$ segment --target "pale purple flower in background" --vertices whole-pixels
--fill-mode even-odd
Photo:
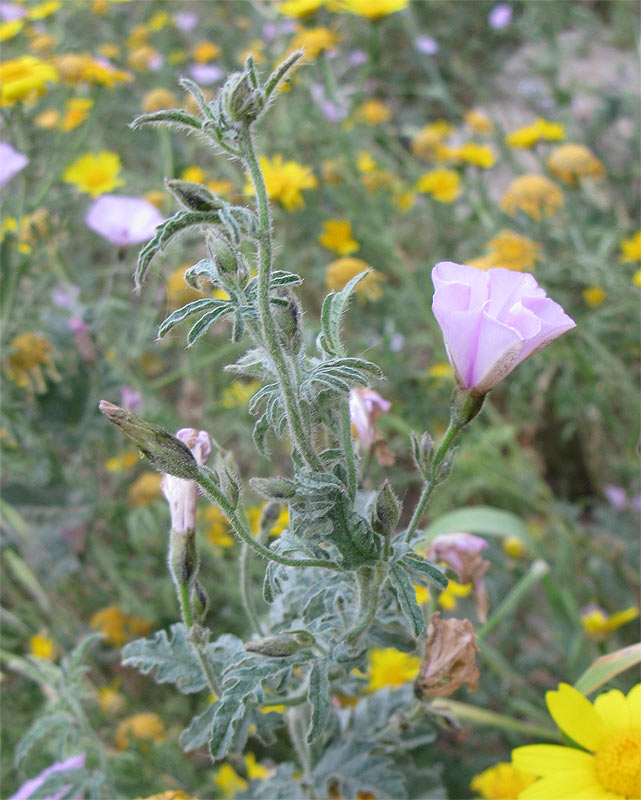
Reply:
[[[389,347],[392,352],[397,352],[401,351],[405,343],[405,337],[400,333],[395,333],[390,340]]]
[[[80,288],[74,284],[62,285],[62,284],[55,287],[52,291],[50,296],[53,303],[62,308],[71,308],[77,300],[80,293]]]
[[[626,509],[628,505],[628,499],[627,494],[624,488],[613,484],[606,484],[603,489],[604,494],[609,504],[617,511],[622,511]]]
[[[149,239],[154,235],[156,227],[165,220],[157,207],[142,198],[106,194],[99,197],[92,204],[86,216],[85,221],[89,228],[119,247],[124,247],[140,243]]]
[[[199,20],[198,15],[195,11],[184,10],[176,12],[173,16],[175,27],[184,32],[188,32],[194,29],[198,23]]]
[[[143,404],[143,398],[140,392],[133,389],[129,385],[124,385],[121,389],[121,396],[120,403],[121,407],[130,412],[135,412],[141,408]]]
[[[27,9],[20,6],[5,2],[0,4],[0,17],[3,21],[10,22],[22,19],[27,16]]]
[[[4,187],[9,180],[20,171],[29,163],[29,159],[23,154],[14,149],[8,142],[0,142],[0,188]]]
[[[78,352],[84,361],[96,361],[96,351],[91,338],[89,326],[79,317],[72,317],[68,322],[69,329],[73,334]]]
[[[159,71],[163,67],[164,63],[164,56],[160,52],[156,51],[150,56],[147,66],[150,71]]]
[[[433,37],[426,35],[420,35],[414,42],[416,49],[420,52],[429,55],[435,55],[439,50],[439,44]]]
[[[162,480],[162,490],[169,504],[171,517],[171,529],[178,534],[184,534],[195,529],[197,500],[199,491],[198,485],[195,481],[183,479],[169,474],[164,474]],[[177,438],[189,447],[197,463],[202,466],[206,461],[211,451],[210,439],[207,432],[185,427],[176,433]]]
[[[351,66],[360,66],[368,61],[368,55],[364,50],[356,49],[348,52],[348,61]]]
[[[313,83],[310,88],[310,94],[321,110],[324,116],[331,122],[336,123],[345,119],[348,114],[348,108],[340,105],[326,97],[324,87],[318,83]]]
[[[500,3],[491,10],[488,16],[488,24],[494,29],[503,29],[510,25],[512,18],[512,6],[506,3]]]
[[[432,278],[435,288],[432,309],[442,331],[449,359],[459,386],[479,394],[487,393],[520,363],[562,334],[575,326],[574,322],[563,310],[561,306],[549,298],[532,275],[500,268],[483,271],[473,267],[450,262],[440,262],[432,269]]]
[[[276,23],[272,22],[268,22],[263,25],[262,30],[262,37],[267,43],[274,41],[278,34],[278,27]]]
[[[428,557],[432,560],[446,564],[457,572],[461,583],[473,583],[477,613],[481,622],[485,622],[489,606],[489,597],[483,579],[491,563],[481,558],[480,552],[489,546],[483,538],[464,532],[456,532],[437,536],[429,543]]]
[[[359,387],[350,389],[349,404],[351,423],[356,430],[357,435],[365,447],[371,446],[376,438],[375,424],[382,413],[389,411],[392,404],[372,389]]]
[[[44,783],[49,776],[57,772],[75,770],[83,768],[85,763],[86,754],[84,752],[71,757],[63,761],[55,763],[44,770],[36,777],[23,784],[8,800],[28,800]],[[62,788],[54,795],[46,800],[58,800],[66,795],[69,790],[68,786]]]
[[[210,85],[220,80],[224,74],[223,70],[215,64],[203,64],[195,63],[190,66],[190,73],[193,79],[198,83],[205,86]]]

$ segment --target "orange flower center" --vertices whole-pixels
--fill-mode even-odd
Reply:
[[[641,796],[641,737],[627,734],[617,737],[608,741],[595,755],[595,767],[596,775],[603,788],[623,798],[637,798]]]

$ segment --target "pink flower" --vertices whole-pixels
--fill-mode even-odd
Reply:
[[[164,221],[160,212],[153,204],[142,198],[121,196],[105,194],[96,199],[92,204],[85,219],[86,225],[97,233],[119,247],[124,247],[140,243],[149,239],[154,235],[156,227]]]
[[[29,163],[29,159],[24,155],[16,150],[8,143],[4,142],[0,142],[0,188],[4,187],[6,183]]]
[[[197,501],[199,489],[197,483],[192,480],[187,480],[170,475],[164,473],[161,486],[170,508],[172,530],[179,535],[195,530]],[[176,437],[189,447],[197,463],[201,465],[205,463],[211,451],[209,436],[205,431],[198,431],[192,428],[183,428],[177,432]]]
[[[72,317],[68,322],[69,330],[73,333],[77,349],[81,357],[86,361],[94,361],[96,358],[96,351],[90,335],[90,328],[81,317]]]
[[[483,578],[491,564],[480,557],[480,552],[489,546],[483,538],[464,532],[456,532],[437,536],[430,542],[428,556],[433,561],[445,563],[457,572],[462,583],[472,582],[475,595],[477,613],[482,623],[486,619],[489,606],[489,599]]]
[[[140,409],[143,404],[143,398],[140,392],[133,389],[129,385],[124,385],[121,389],[121,407],[128,411],[134,412]]]
[[[195,63],[190,66],[190,73],[193,79],[199,84],[204,86],[208,86],[220,80],[225,75],[222,69],[216,65],[211,63],[205,64]]]
[[[617,511],[622,511],[626,509],[628,505],[628,501],[627,494],[624,488],[613,484],[606,484],[603,489],[604,494],[609,504]]]
[[[390,409],[391,403],[382,397],[375,391],[369,388],[353,388],[350,392],[349,403],[351,424],[355,427],[358,437],[366,448],[374,443],[376,436],[375,428],[376,422],[381,413],[386,412]]]
[[[431,272],[435,289],[432,308],[443,334],[449,359],[460,387],[482,395],[488,392],[520,363],[562,334],[576,325],[557,303],[549,299],[532,275],[500,268],[483,271],[470,266],[449,262],[439,262]]]
[[[28,800],[45,782],[48,777],[57,772],[62,772],[81,769],[84,767],[86,754],[83,752],[77,755],[72,756],[63,761],[55,763],[44,770],[36,777],[26,782],[8,800]],[[61,788],[55,795],[50,797],[50,800],[64,797],[69,790],[69,786]]]
[[[506,3],[500,3],[491,10],[488,16],[488,24],[494,29],[502,29],[510,25],[512,18],[512,7]]]

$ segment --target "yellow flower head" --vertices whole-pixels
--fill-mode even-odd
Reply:
[[[594,606],[585,610],[581,616],[581,620],[583,627],[587,634],[596,640],[603,640],[618,628],[639,617],[639,608],[634,606],[615,613],[609,616],[603,609]]]
[[[559,187],[545,176],[537,174],[525,174],[514,179],[508,187],[501,200],[501,208],[511,216],[515,216],[519,209],[536,220],[555,213],[563,207],[564,201],[563,195]]]
[[[319,9],[325,2],[325,0],[283,0],[279,4],[278,11],[287,16],[300,18],[310,15]]]
[[[459,174],[455,170],[441,169],[437,169],[423,174],[418,180],[416,186],[417,191],[431,195],[433,198],[439,202],[447,204],[451,203],[459,196],[461,191]]]
[[[216,548],[220,548],[227,549],[232,547],[234,543],[234,538],[231,532],[230,524],[222,512],[216,506],[209,506],[201,513],[204,520],[203,532],[208,541]]]
[[[126,471],[139,462],[139,455],[134,451],[130,450],[126,450],[121,452],[117,455],[108,459],[104,462],[104,466],[107,471],[114,473],[118,473]]]
[[[468,142],[456,150],[456,154],[458,159],[463,162],[486,169],[492,167],[496,162],[496,156],[492,148],[487,145],[481,145],[475,142]]]
[[[507,145],[514,148],[525,149],[531,148],[541,140],[550,141],[557,141],[565,139],[565,131],[562,124],[550,122],[540,118],[532,124],[518,129],[508,134],[505,139]]]
[[[375,20],[399,11],[407,7],[409,0],[330,0],[329,5],[329,9],[333,11],[350,13],[370,19]]]
[[[469,788],[486,800],[517,800],[521,792],[529,786],[536,780],[536,776],[527,773],[517,769],[511,763],[501,762],[474,776]]]
[[[326,285],[329,291],[339,291],[355,276],[369,268],[368,264],[363,260],[351,257],[343,257],[329,264],[326,269]],[[362,303],[366,300],[377,301],[382,297],[381,282],[385,281],[386,277],[375,269],[371,269],[370,273],[359,282],[355,290],[357,296]]]
[[[56,652],[55,646],[51,638],[42,633],[38,633],[30,638],[29,643],[31,655],[36,658],[50,661],[54,660]]]
[[[590,286],[582,291],[583,298],[588,306],[592,308],[600,305],[604,302],[606,295],[605,291],[600,286]]]
[[[413,139],[411,143],[411,151],[415,157],[428,160],[434,157],[438,149],[450,135],[454,129],[446,120],[441,119],[426,125]]]
[[[516,559],[523,557],[527,552],[527,548],[522,539],[516,536],[509,536],[502,539],[502,548],[504,552],[509,558]]]
[[[326,27],[322,27],[308,28],[298,27],[297,32],[291,42],[291,50],[303,49],[307,59],[315,59],[323,52],[334,50],[341,38],[336,32]]]
[[[415,591],[416,600],[419,605],[426,605],[430,600],[430,593],[428,589],[424,586],[417,584],[416,583],[413,587]]]
[[[578,748],[561,745],[542,744],[519,747],[512,752],[512,761],[515,767],[537,776],[538,780],[519,795],[519,800],[549,800],[553,798],[589,798],[593,800],[627,800],[641,797],[641,684],[637,684],[625,697],[621,691],[614,689],[598,695],[592,703],[571,685],[561,683],[557,690],[547,692],[546,701],[550,714],[562,732],[575,742]]]
[[[420,658],[397,650],[393,648],[372,649],[369,655],[368,678],[368,690],[373,692],[386,687],[397,688],[416,678],[418,674],[420,663]]]
[[[166,735],[164,725],[158,714],[151,712],[143,712],[131,716],[121,721],[117,728],[115,738],[117,746],[119,750],[127,750],[131,738],[143,740],[161,742],[166,739]]]
[[[113,715],[118,714],[125,706],[125,697],[117,690],[119,682],[118,679],[109,685],[98,687],[98,704],[102,713]]]
[[[630,239],[624,240],[621,243],[621,254],[619,259],[622,263],[635,262],[641,262],[641,230],[635,233]]]
[[[366,101],[360,106],[356,110],[354,114],[355,119],[363,122],[371,126],[375,126],[382,123],[388,122],[392,117],[392,112],[388,105],[377,99],[371,99]]]
[[[449,362],[437,362],[427,369],[427,373],[429,377],[440,381],[445,379],[450,380],[454,380],[454,375],[453,370]]]
[[[481,109],[472,109],[466,113],[464,118],[467,125],[473,132],[482,135],[488,135],[492,133],[494,129],[494,125],[491,119]]]
[[[58,72],[52,64],[32,56],[25,55],[15,60],[6,61],[0,64],[0,106],[10,106],[22,100],[34,98],[44,94],[48,84],[58,82],[59,78]]]
[[[358,250],[360,246],[358,242],[352,238],[351,223],[345,219],[331,219],[323,222],[323,231],[318,241],[325,247],[343,256],[347,255]]]
[[[60,113],[58,109],[50,108],[51,109],[46,109],[41,112],[35,117],[34,122],[36,126],[46,130],[53,130],[59,127],[60,121]]]
[[[170,308],[175,309],[195,300],[203,297],[203,293],[193,288],[184,280],[185,269],[190,265],[186,264],[178,268],[171,272],[167,280],[166,284],[168,300]]]
[[[205,40],[198,43],[192,50],[192,55],[195,60],[200,63],[206,63],[218,57],[221,52],[220,47],[210,41]]]
[[[269,531],[269,535],[273,537],[279,536],[289,525],[289,512],[287,507],[283,506],[278,517],[273,524]],[[254,536],[258,536],[260,529],[260,523],[264,507],[259,506],[255,506],[246,509],[250,529]]]
[[[135,636],[144,635],[150,631],[150,623],[141,618],[125,614],[117,605],[111,605],[93,614],[90,620],[90,627],[103,633],[106,637],[108,642],[115,647],[120,647]]]
[[[201,167],[197,165],[191,165],[186,168],[183,172],[181,176],[182,179],[188,181],[196,183],[204,183],[206,178],[205,173]]]
[[[177,108],[180,104],[174,95],[168,90],[162,87],[158,87],[149,91],[144,95],[141,106],[143,112],[148,113],[168,109]]]
[[[444,610],[455,610],[458,604],[458,598],[467,597],[472,591],[472,583],[461,584],[450,578],[447,588],[441,592],[438,597],[438,603]]]
[[[529,238],[516,233],[505,228],[497,234],[488,244],[489,251],[487,255],[474,261],[468,261],[467,263],[481,269],[485,269],[500,267],[518,271],[530,271],[534,269],[536,263],[540,258],[540,246]]]
[[[142,44],[131,50],[127,58],[127,62],[128,66],[135,70],[142,71],[150,70],[154,63],[159,57],[159,53],[150,45],[146,44]]]
[[[84,98],[78,97],[69,99],[66,107],[64,116],[61,123],[61,130],[66,131],[71,130],[77,127],[87,119],[89,111],[92,107],[94,101],[90,98]]]
[[[214,783],[224,798],[231,798],[238,792],[247,789],[248,785],[247,781],[242,778],[233,768],[230,764],[224,762],[217,770],[214,777]]]
[[[547,161],[548,169],[554,176],[572,186],[584,177],[601,178],[605,175],[604,165],[588,148],[583,145],[569,143],[560,146],[552,152]]]
[[[62,5],[62,0],[46,0],[46,1],[33,7],[29,10],[28,17],[32,21],[44,19],[57,11]]]
[[[63,174],[63,180],[67,183],[74,185],[81,191],[90,194],[93,198],[109,192],[124,183],[118,176],[121,168],[120,157],[115,153],[103,151],[96,154],[89,153],[82,156],[67,168]]]
[[[247,406],[250,399],[261,386],[260,382],[256,380],[246,381],[235,380],[221,392],[220,405],[222,408],[229,409]]]
[[[269,777],[273,774],[273,770],[271,770],[258,763],[254,754],[252,753],[247,753],[244,757],[246,772],[247,770],[247,775],[250,780],[263,780]]]
[[[58,42],[57,42],[56,38],[51,35],[46,33],[41,33],[30,40],[30,49],[35,53],[39,55],[47,55],[52,51]]]
[[[23,19],[18,19],[0,23],[0,42],[8,41],[16,36],[22,29],[25,23]]]
[[[151,471],[145,471],[134,482],[130,488],[128,496],[128,505],[136,507],[141,507],[151,505],[161,498],[162,494],[161,487],[161,474]]]
[[[301,192],[306,189],[314,189],[317,185],[317,180],[310,167],[302,165],[294,161],[283,162],[283,155],[277,154],[271,160],[263,155],[259,159],[261,168],[263,172],[269,198],[274,201],[278,201],[288,211],[292,211],[298,208],[304,207],[304,202]],[[251,194],[255,193],[252,185],[248,184],[245,188],[246,193]]]
[[[10,341],[8,348],[9,354],[7,365],[5,372],[8,378],[20,387],[43,394],[46,390],[45,375],[54,381],[60,381],[60,376],[56,369],[53,358],[57,354],[53,345],[48,339],[33,332],[29,332],[19,335]]]

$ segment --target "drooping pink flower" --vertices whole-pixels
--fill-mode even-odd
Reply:
[[[164,474],[162,480],[162,490],[169,504],[171,517],[171,526],[173,531],[178,534],[184,534],[195,529],[196,519],[196,509],[199,490],[197,483],[192,480],[187,480],[170,475]],[[176,433],[177,438],[189,447],[196,461],[200,465],[205,463],[211,451],[210,439],[207,432],[185,427]]]
[[[452,262],[440,262],[431,271],[435,289],[432,308],[443,334],[449,359],[460,387],[473,390],[478,394],[485,394],[524,360],[573,327],[575,323],[564,311],[561,306],[549,298],[532,275],[496,267],[485,271]]]
[[[156,228],[163,220],[161,213],[154,205],[142,198],[105,194],[96,199],[92,204],[86,216],[85,221],[89,228],[119,247],[124,247],[140,243],[149,239],[153,236]]]
[[[444,563],[456,571],[462,583],[473,583],[477,611],[480,621],[485,622],[489,605],[489,599],[483,578],[491,564],[480,557],[481,551],[488,547],[488,543],[483,538],[464,532],[456,532],[437,536],[430,542],[428,556],[431,560]]]
[[[6,183],[29,163],[29,159],[23,154],[17,151],[8,142],[0,142],[0,188],[4,187]]]
[[[82,753],[72,756],[60,762],[57,762],[43,770],[39,775],[23,784],[8,800],[28,800],[44,783],[47,778],[52,774],[59,772],[82,769],[85,763],[86,753]],[[67,786],[58,791],[50,800],[54,800],[54,798],[60,798],[65,796],[69,789]]]
[[[358,437],[366,448],[374,443],[376,437],[375,424],[380,415],[390,409],[391,403],[382,397],[373,389],[356,387],[350,390],[349,405],[351,422],[355,429]]]

